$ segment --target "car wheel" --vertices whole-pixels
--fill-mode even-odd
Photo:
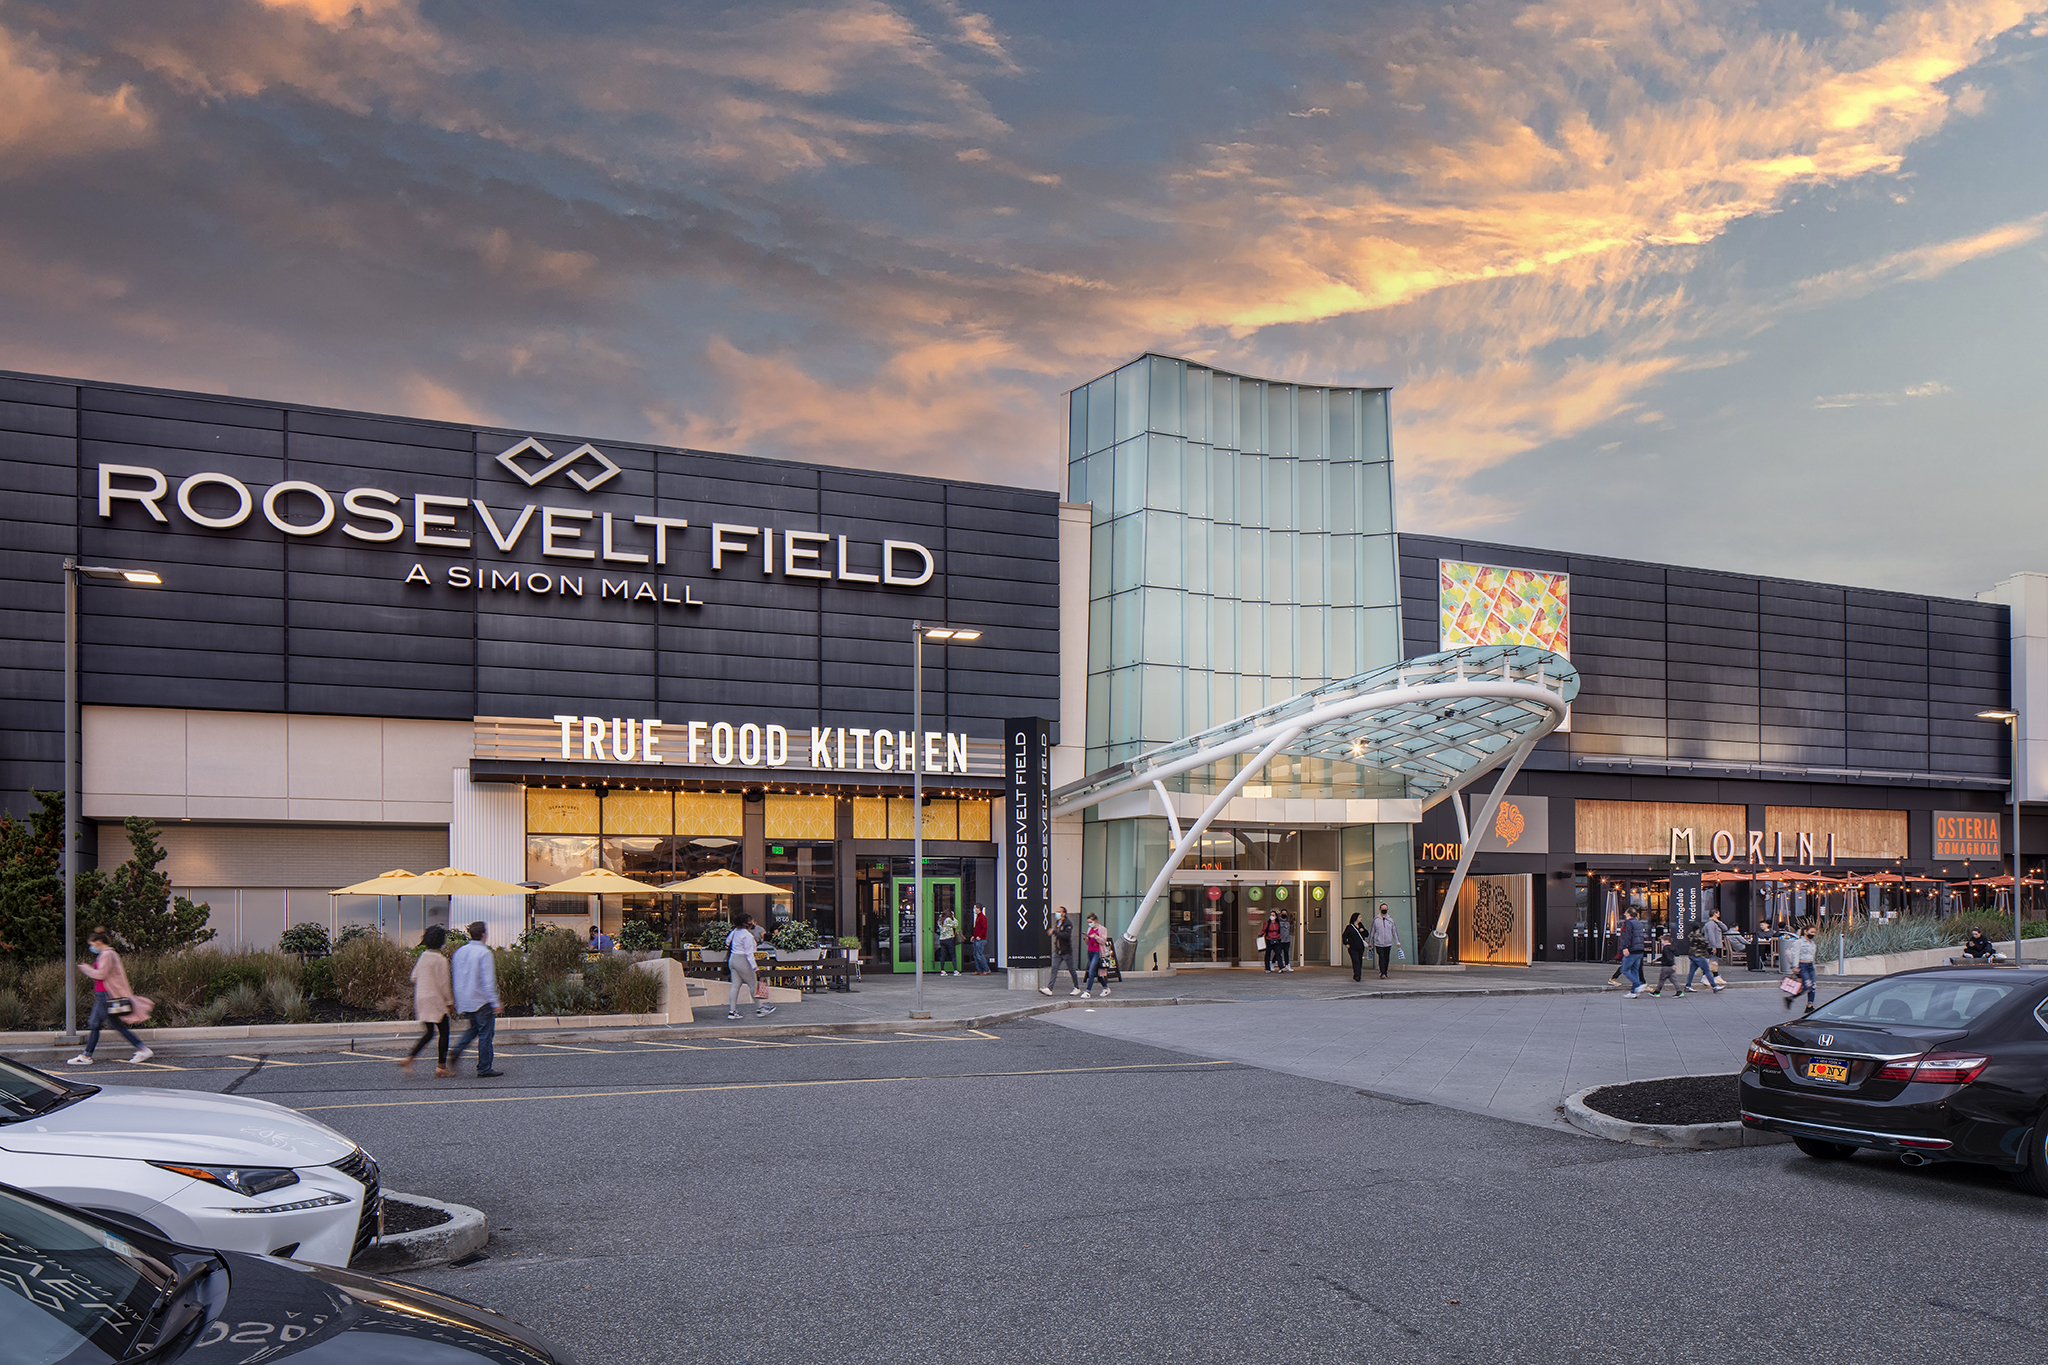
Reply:
[[[2039,1196],[2048,1197],[2048,1112],[2044,1112],[2028,1133],[2021,1168],[2016,1176],[2022,1189]]]
[[[1793,1137],[1794,1144],[1803,1153],[1809,1157],[1821,1160],[1838,1160],[1850,1157],[1859,1149],[1853,1145],[1830,1142],[1806,1137]]]

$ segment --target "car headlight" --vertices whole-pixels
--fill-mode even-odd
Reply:
[[[255,1168],[193,1165],[164,1161],[149,1161],[150,1165],[195,1179],[211,1183],[245,1196],[252,1196],[299,1183],[297,1171],[287,1168]]]

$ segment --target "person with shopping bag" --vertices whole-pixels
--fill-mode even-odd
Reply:
[[[95,954],[94,963],[79,963],[79,970],[94,981],[94,996],[88,1024],[88,1035],[83,1052],[67,1060],[70,1066],[92,1065],[103,1026],[110,1024],[135,1050],[129,1061],[137,1064],[148,1060],[154,1053],[127,1026],[147,1020],[152,1008],[151,1000],[134,995],[119,955],[113,947],[110,932],[104,928],[95,928],[87,939]]]
[[[1084,938],[1087,967],[1081,998],[1092,998],[1092,992],[1098,988],[1105,999],[1111,993],[1103,973],[1104,957],[1109,945],[1110,933],[1094,913],[1088,915]]]

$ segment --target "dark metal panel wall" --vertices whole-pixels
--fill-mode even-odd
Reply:
[[[86,559],[158,567],[167,585],[143,591],[90,583],[82,588],[81,674],[86,703],[428,718],[583,713],[907,727],[911,711],[909,622],[948,619],[985,626],[985,645],[927,649],[927,724],[994,739],[1005,716],[1058,713],[1057,494],[593,440],[623,471],[588,493],[557,477],[529,489],[495,458],[529,433],[20,376],[0,377],[0,587],[10,646],[0,665],[0,805],[25,810],[27,789],[61,782],[61,557],[75,549]],[[613,513],[637,551],[650,548],[634,514],[688,518],[666,570],[542,556],[538,511],[511,553],[499,554],[475,513],[459,513],[472,550],[432,547],[353,540],[336,524],[314,537],[289,537],[256,515],[234,530],[206,530],[174,509],[177,481],[202,470],[236,476],[257,493],[282,480],[307,480],[339,499],[350,487],[474,497],[492,508],[502,531],[528,503]],[[763,568],[759,547],[709,572],[711,523],[828,533],[827,567],[845,534],[854,570],[875,573],[884,538],[923,543],[938,559],[932,582],[919,588],[794,578]],[[98,517],[97,467],[103,462],[158,468],[172,481],[163,525],[127,501],[110,522]],[[454,567],[582,576],[582,597],[507,587],[465,591],[446,586]],[[625,577],[690,585],[701,608],[604,599],[599,583]],[[201,512],[229,511],[234,494],[217,486],[196,495]],[[586,438],[533,433],[560,456]],[[403,581],[415,562],[433,576],[432,589]],[[600,522],[590,521],[580,546],[596,548]]]
[[[1569,733],[1547,739],[1532,765],[1566,768],[1574,757],[1601,755],[2004,777],[2009,763],[2003,728],[1977,719],[1976,712],[2009,704],[2008,623],[2005,605],[1864,590],[1405,534],[1400,543],[1405,650],[1414,655],[1439,648],[1438,560],[1444,558],[1571,573],[1572,656],[1584,679]]]

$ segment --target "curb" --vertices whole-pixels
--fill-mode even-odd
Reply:
[[[418,1195],[387,1191],[384,1198],[445,1211],[451,1215],[449,1220],[431,1227],[382,1237],[350,1269],[370,1273],[381,1273],[439,1265],[461,1259],[483,1249],[490,1235],[485,1215],[478,1209]]]
[[[1704,1151],[1781,1144],[1792,1140],[1784,1134],[1748,1128],[1738,1121],[1685,1125],[1640,1124],[1600,1113],[1585,1105],[1585,1099],[1597,1091],[1640,1081],[1690,1078],[1690,1075],[1639,1078],[1635,1081],[1603,1083],[1573,1092],[1559,1108],[1567,1123],[1595,1137],[1642,1146],[1672,1150]]]

